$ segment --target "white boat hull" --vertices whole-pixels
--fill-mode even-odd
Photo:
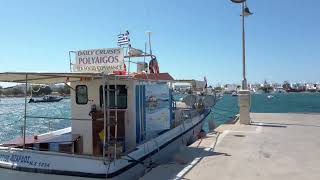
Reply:
[[[156,138],[138,146],[134,152],[129,154],[132,158],[139,160],[134,162],[128,162],[129,157],[123,157],[123,159],[108,164],[107,162],[105,165],[101,159],[79,158],[75,155],[61,155],[57,153],[53,153],[25,150],[18,150],[12,149],[6,150],[0,149],[0,179],[11,180],[44,180],[79,180],[106,179],[106,173],[109,180],[110,179],[137,179],[142,176],[147,171],[151,161],[152,162],[161,163],[170,159],[174,153],[178,151],[180,147],[187,144],[189,140],[200,132],[205,118],[209,114],[202,114],[201,116],[197,116],[189,122],[172,129]],[[44,170],[36,170],[27,166],[23,166],[23,164],[15,163],[11,161],[4,161],[6,153],[9,154],[16,154],[23,157],[27,155],[32,158],[41,161],[50,162]],[[178,133],[177,137],[173,135]],[[174,138],[169,139],[172,135]]]

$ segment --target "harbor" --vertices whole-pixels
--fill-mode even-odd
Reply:
[[[207,135],[207,137],[199,140],[174,155],[171,161],[152,170],[141,179],[145,180],[176,179],[200,179],[204,180],[215,179],[229,180],[230,179],[246,179],[251,180],[260,179],[264,180],[275,179],[290,179],[294,180],[309,179],[320,179],[320,174],[317,167],[320,162],[318,156],[319,152],[319,143],[320,113],[251,113],[252,125],[242,125],[238,122],[234,124],[228,124],[222,125]]]
[[[316,23],[320,16],[320,1],[314,0],[295,2],[291,0],[275,1],[242,0],[202,1],[150,1],[146,0],[102,1],[75,0],[48,2],[14,0],[2,3],[0,19],[4,27],[0,29],[0,165],[0,180],[186,180],[287,180],[320,180],[319,164],[320,142],[320,73],[317,69],[320,65],[318,48],[320,25]]]

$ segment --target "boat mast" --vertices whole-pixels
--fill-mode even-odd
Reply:
[[[149,44],[149,48],[151,57],[152,57],[152,53],[151,42],[151,31],[147,31],[146,33],[148,36]]]
[[[147,42],[145,42],[144,54],[143,58],[144,57],[143,71],[144,70],[146,73],[146,66],[145,68],[146,58],[147,44]]]
[[[129,55],[128,62],[128,75],[130,75],[130,68],[131,60]]]

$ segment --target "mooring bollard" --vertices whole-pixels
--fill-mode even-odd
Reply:
[[[238,102],[239,108],[240,120],[240,124],[244,124],[249,125],[251,123],[250,116],[250,91],[248,90],[240,90],[238,93]]]

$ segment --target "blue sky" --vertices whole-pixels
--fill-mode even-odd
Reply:
[[[148,30],[152,31],[153,52],[157,55],[160,66],[160,71],[170,72],[175,78],[190,78],[201,79],[206,75],[210,84],[227,83],[240,83],[242,70],[241,58],[242,54],[241,47],[240,6],[232,3],[228,0],[177,0],[173,1],[167,0],[92,0],[88,1],[74,0],[56,0],[52,1],[36,0],[2,1],[0,8],[0,60],[1,64],[0,71],[48,71],[65,72],[69,70],[68,61],[68,51],[72,50],[115,47],[118,31],[130,30],[133,46],[143,49],[146,38],[144,31]],[[285,80],[296,81],[319,81],[320,53],[319,49],[320,35],[320,1],[316,0],[248,0],[248,5],[254,14],[246,19],[247,51],[247,78],[249,82],[260,82],[266,80],[273,82],[281,82]]]

